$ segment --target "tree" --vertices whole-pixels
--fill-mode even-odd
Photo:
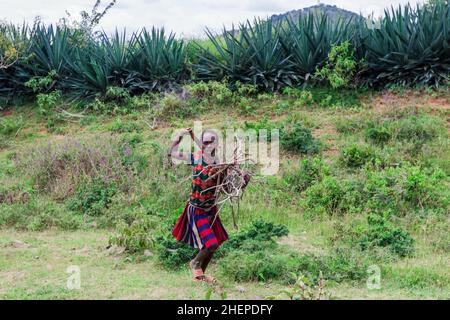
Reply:
[[[96,1],[90,12],[90,13],[84,10],[80,12],[80,20],[74,19],[71,14],[67,10],[66,13],[67,17],[65,17],[60,20],[60,24],[70,28],[75,29],[79,31],[86,36],[90,36],[94,35],[94,28],[98,25],[100,21],[112,7],[116,4],[117,0],[111,0],[107,6],[102,9],[100,8],[101,4],[101,0],[96,0]]]

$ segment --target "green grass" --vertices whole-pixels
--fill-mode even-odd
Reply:
[[[276,127],[283,123],[299,123],[298,128],[307,128],[307,138],[320,146],[313,155],[300,153],[297,143],[304,143],[303,135],[291,135],[290,148],[281,147],[281,171],[272,177],[256,176],[242,198],[238,224],[241,230],[260,220],[287,226],[289,234],[266,246],[256,247],[250,242],[247,247],[228,250],[224,258],[216,257],[209,271],[220,279],[214,297],[226,292],[228,299],[256,299],[275,295],[291,284],[290,271],[304,274],[316,281],[320,270],[324,273],[327,289],[336,299],[409,299],[450,298],[449,250],[449,173],[448,124],[443,120],[448,114],[449,97],[445,94],[436,105],[435,96],[416,90],[404,96],[384,91],[390,102],[381,106],[376,102],[384,96],[370,92],[359,92],[357,107],[352,107],[355,97],[345,93],[339,96],[339,105],[332,103],[324,89],[310,89],[312,99],[305,103],[305,94],[290,92],[284,95],[246,96],[254,109],[240,109],[240,95],[222,101],[223,87],[216,83],[212,88],[196,88],[211,90],[207,109],[192,102],[202,100],[171,100],[170,116],[158,118],[155,130],[149,129],[156,115],[149,106],[157,105],[160,100],[153,98],[127,113],[89,113],[81,121],[63,120],[51,128],[47,127],[49,115],[42,115],[37,107],[13,109],[4,114],[5,128],[2,132],[5,144],[0,146],[0,299],[131,299],[204,299],[209,286],[193,283],[187,266],[166,267],[161,263],[156,248],[158,236],[170,236],[170,230],[183,207],[189,191],[189,169],[179,167],[167,170],[163,167],[164,154],[174,130],[194,125],[193,120],[202,120],[205,127],[246,128]],[[117,143],[127,142],[131,153],[120,150],[103,154],[119,159],[127,172],[133,172],[133,178],[121,179],[121,188],[111,187],[105,173],[93,174],[85,171],[76,179],[65,179],[63,187],[43,188],[36,184],[48,170],[47,166],[20,167],[19,156],[50,142],[63,145],[67,136],[92,148],[92,142],[110,134]],[[382,273],[381,290],[367,290],[365,280],[365,267],[371,264],[379,265]],[[134,249],[129,253],[110,252],[106,249],[113,237],[129,231],[135,237],[120,243]],[[67,268],[70,264],[81,267],[81,291],[66,290]],[[235,237],[229,207],[221,213],[227,230]],[[199,111],[195,117],[177,109],[184,106]],[[74,157],[66,168],[78,168],[81,159]],[[67,159],[71,154],[58,150],[58,159]],[[405,245],[406,254],[397,254],[398,245]],[[251,255],[247,248],[255,248]],[[368,221],[369,213],[375,220]]]

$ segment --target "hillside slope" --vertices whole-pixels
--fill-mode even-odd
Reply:
[[[360,17],[360,15],[351,11],[346,10],[338,7],[334,5],[319,4],[313,6],[301,9],[289,11],[285,13],[273,15],[269,18],[274,22],[278,22],[287,19],[298,19],[299,16],[308,14],[312,13],[317,15],[322,13],[327,15],[329,17],[334,21],[340,19],[354,19]]]

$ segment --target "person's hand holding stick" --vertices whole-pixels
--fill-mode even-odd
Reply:
[[[191,127],[186,129],[182,130],[175,138],[172,143],[171,147],[167,155],[168,156],[170,165],[174,164],[172,163],[172,157],[181,160],[188,161],[190,156],[190,153],[177,151],[180,143],[185,135],[189,135],[193,141],[199,145],[200,145],[198,140],[195,136]]]

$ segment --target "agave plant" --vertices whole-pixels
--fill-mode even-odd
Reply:
[[[164,29],[160,29],[152,28],[151,33],[143,29],[140,34],[135,36],[135,44],[132,44],[134,52],[130,68],[133,72],[128,80],[129,84],[133,90],[143,91],[150,90],[164,90],[175,86],[187,78],[187,51],[184,41],[175,39],[175,34],[171,33],[167,36]]]
[[[199,63],[196,67],[196,72],[197,76],[200,80],[228,78],[232,82],[238,81],[256,85],[262,89],[270,91],[275,91],[287,85],[291,85],[299,80],[294,71],[294,65],[290,59],[289,54],[282,50],[279,35],[279,28],[270,21],[264,21],[257,20],[252,24],[249,22],[240,25],[238,30],[224,31],[221,38],[207,30],[207,35],[209,39],[214,46],[214,52],[207,50],[203,50],[199,59]]]
[[[35,75],[40,75],[44,76],[52,71],[56,73],[58,77],[62,77],[68,73],[68,61],[72,59],[72,53],[74,48],[69,41],[71,30],[65,27],[54,27],[51,25],[47,27],[39,25],[35,29],[32,36],[32,45],[31,50],[34,56],[33,62],[30,67]]]
[[[356,25],[352,19],[337,19],[337,21],[333,21],[325,14],[318,15],[310,13],[306,15],[300,15],[297,20],[289,19],[288,18],[280,34],[280,38],[283,48],[290,58],[294,65],[295,73],[306,83],[314,73],[318,67],[324,63],[332,46],[352,39]]]
[[[279,33],[279,29],[270,21],[255,21],[253,27],[249,22],[246,26],[241,26],[241,30],[242,36],[250,50],[250,58],[251,66],[249,70],[249,75],[252,84],[256,85],[265,90],[276,91],[286,86],[291,86],[298,81],[298,77],[294,70],[294,64],[290,59],[291,57],[289,52],[284,52],[281,47]]]
[[[383,85],[392,84],[413,85],[417,84],[438,86],[449,79],[450,67],[450,5],[443,1],[431,6],[418,6],[414,9],[409,5],[385,11],[385,16],[382,20],[379,28],[371,31],[364,41],[365,59],[369,68],[366,74],[368,83],[372,85]]]
[[[31,56],[30,53],[31,42],[29,38],[30,33],[32,32],[28,25],[24,24],[20,26],[9,24],[0,23],[0,55],[5,63],[0,68],[0,96],[8,103],[9,98],[18,96],[26,92],[27,89],[24,85],[30,78],[26,65]],[[7,59],[12,55],[8,52],[12,50],[15,51],[11,60]]]
[[[250,60],[250,49],[243,40],[242,34],[233,28],[230,32],[224,29],[222,36],[213,33],[207,28],[206,33],[209,39],[211,48],[205,47],[204,45],[197,44],[199,48],[198,64],[194,65],[197,79],[202,80],[222,80],[227,77],[232,81],[250,82],[247,72],[251,65]]]
[[[131,69],[131,64],[134,58],[136,46],[136,41],[137,39],[134,33],[128,42],[125,31],[120,33],[116,30],[114,34],[110,37],[105,33],[102,34],[101,39],[101,44],[104,50],[105,58],[105,62],[108,66],[111,79],[110,80],[114,85],[126,87],[130,80]]]
[[[97,94],[105,94],[110,85],[111,71],[106,59],[105,47],[99,43],[93,42],[86,48],[80,49],[76,49],[74,53],[74,57],[73,61],[69,61],[71,76],[64,81],[64,89],[76,97],[91,97]]]

